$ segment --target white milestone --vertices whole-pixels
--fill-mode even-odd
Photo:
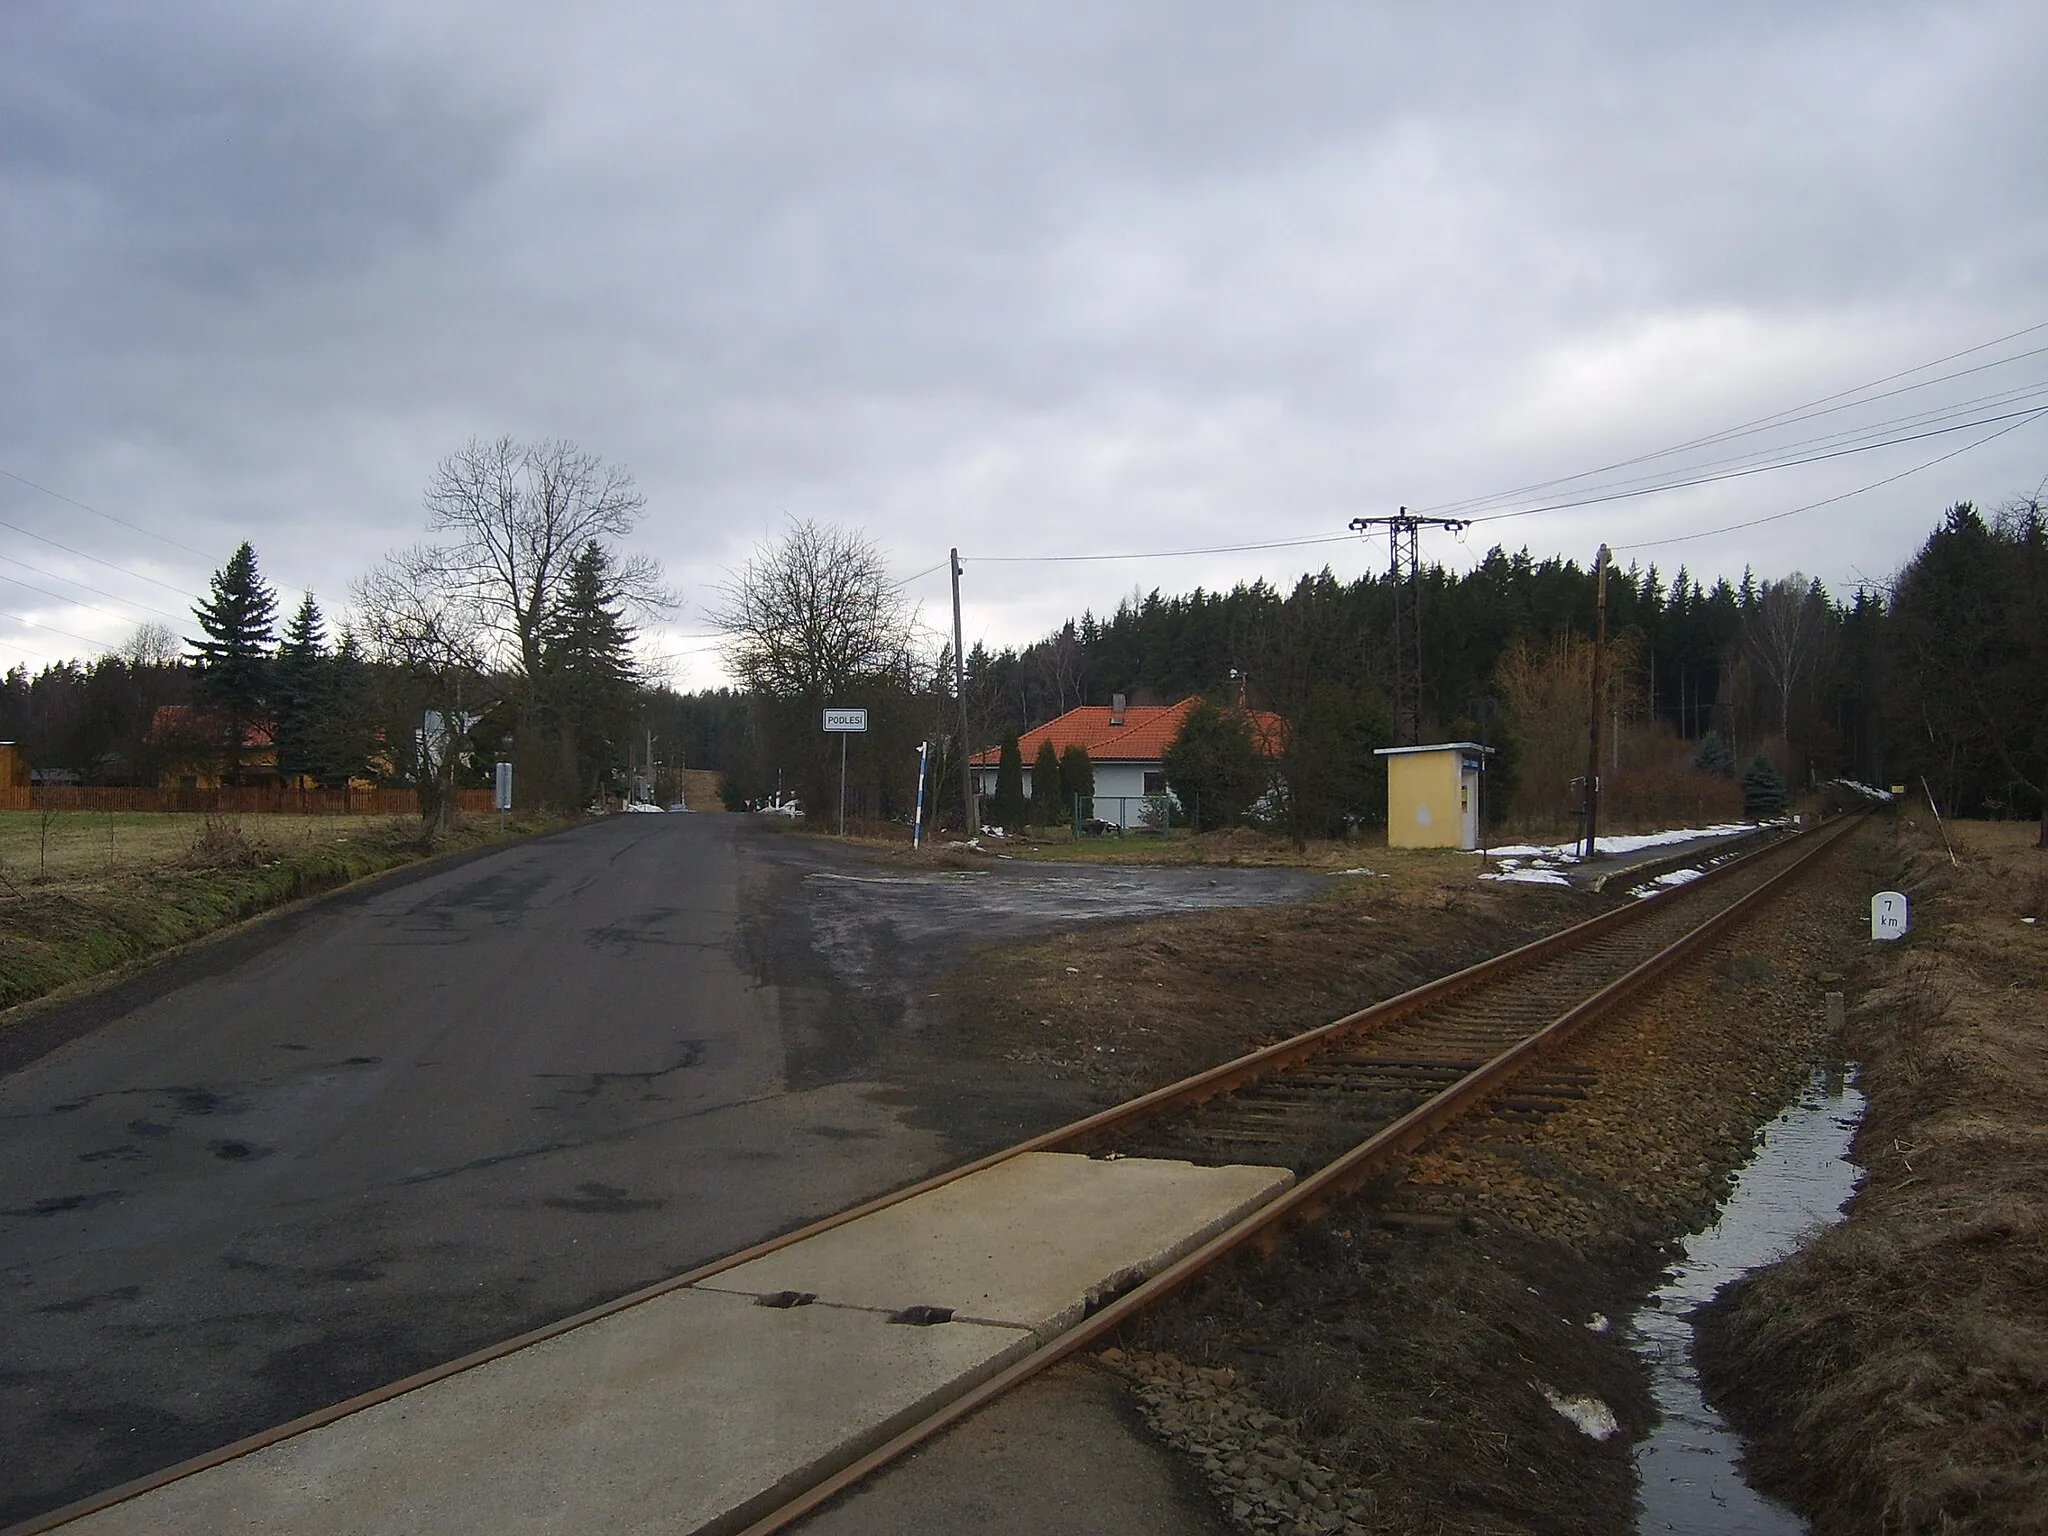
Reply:
[[[1904,894],[1894,891],[1882,891],[1873,896],[1871,903],[1871,939],[1876,942],[1901,938],[1908,930],[1908,901]]]

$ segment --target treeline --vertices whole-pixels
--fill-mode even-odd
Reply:
[[[1611,651],[1603,695],[1602,789],[1643,819],[1740,809],[1739,779],[1760,759],[1791,787],[1838,775],[1877,785],[1925,780],[1943,808],[1969,815],[2040,817],[2048,767],[2048,562],[2041,505],[2033,500],[1988,514],[1958,503],[1890,584],[1839,596],[1800,574],[1702,582],[1682,567],[1667,578],[1655,565],[1609,570],[1605,598]],[[977,646],[966,658],[969,745],[977,751],[1080,704],[1170,703],[1191,694],[1278,714],[1290,724],[1287,773],[1300,786],[1294,831],[1326,832],[1379,815],[1382,790],[1371,748],[1391,741],[1393,587],[1383,574],[1342,582],[1325,570],[1283,592],[1265,583],[1129,599],[1106,617],[1087,612],[1031,646],[993,651]],[[1421,733],[1425,739],[1484,739],[1501,747],[1492,810],[1536,823],[1566,822],[1582,794],[1598,582],[1590,565],[1493,549],[1469,572],[1423,571]],[[667,705],[674,718],[694,720],[704,758],[755,795],[783,786],[822,794],[834,768],[813,713],[818,703],[890,703],[887,737],[857,743],[854,784],[871,813],[900,815],[908,808],[915,742],[928,735],[944,750],[934,790],[943,807],[958,804],[951,654],[931,665],[895,653],[893,668],[784,694],[765,672],[746,694],[699,695]]]
[[[286,622],[247,541],[213,575],[188,637],[147,625],[120,654],[8,676],[0,703],[0,731],[18,742],[40,777],[96,784],[283,781],[330,786],[359,781],[415,787],[423,814],[437,819],[453,806],[455,789],[488,784],[499,759],[514,762],[516,803],[574,809],[603,794],[655,788],[648,758],[650,685],[633,658],[629,612],[660,613],[673,606],[652,561],[619,548],[645,505],[628,474],[562,441],[474,440],[438,465],[425,493],[428,539],[389,554],[355,583],[338,633],[308,591]]]

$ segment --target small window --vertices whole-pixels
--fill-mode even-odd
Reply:
[[[1143,793],[1148,796],[1161,795],[1166,794],[1166,783],[1163,770],[1146,770],[1143,775]]]

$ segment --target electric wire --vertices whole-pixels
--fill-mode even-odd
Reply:
[[[1,519],[0,527],[20,534],[135,579],[147,582],[188,600],[197,601],[187,590],[86,553]]]
[[[78,500],[4,468],[0,468],[0,475],[48,495],[58,500],[197,556],[203,559],[212,559],[205,552],[156,531],[128,521]]]
[[[185,615],[170,613],[148,604],[101,589],[60,573],[49,571],[12,556],[0,555],[0,562],[18,566],[29,571],[142,611],[176,622],[184,622]],[[48,594],[69,602],[77,601],[57,594]],[[96,606],[91,604],[81,604],[87,607]]]
[[[1869,443],[1688,479],[1486,515],[1467,520],[1478,526],[1517,518],[1596,505],[1757,475],[1785,468],[1826,461],[2007,421],[2029,421],[2048,414],[2048,405],[1952,425]]]
[[[0,617],[51,633],[61,635],[97,649],[102,646],[104,642],[79,635],[73,632],[0,609]]]
[[[1247,552],[1352,542],[1356,535],[1348,533],[1312,536],[1294,539],[1161,551],[1089,554],[1033,555],[1006,555],[960,556],[964,565],[971,559],[981,563],[1058,563],[1145,560]]]
[[[1674,473],[1693,474],[1703,470],[1743,464],[1825,444],[1842,445],[1912,427],[1926,426],[1999,405],[2012,405],[2048,394],[2048,380],[2043,380],[1963,401],[1919,411],[1886,422],[1855,427],[1780,444],[1770,450],[1754,451],[1701,462]],[[1601,489],[1617,490],[1635,486],[1661,486],[1664,475],[1654,474],[1611,482]],[[1901,439],[1887,436],[1877,446]],[[1962,430],[1974,424],[1962,423]],[[1475,514],[1473,520],[1485,520]]]
[[[2048,328],[2046,320],[1912,367],[1700,437],[1575,474],[1416,509],[1420,512],[1442,513],[1515,499],[1743,435],[1790,423],[1823,406],[1844,402],[1837,410],[1868,403],[2030,357],[2048,348],[2034,349],[1891,392],[1859,401],[1850,399],[1876,388]]]
[[[70,606],[87,609],[123,623],[137,622],[128,615],[120,614],[96,604],[72,598],[11,576],[0,574],[0,582],[43,595]]]
[[[2039,419],[2041,412],[2026,419],[2010,423],[1976,441],[1954,449],[1887,477],[1825,499],[1787,510],[1712,529],[1702,530],[1681,535],[1614,546],[1618,553],[1685,543],[1783,520],[1799,514],[1843,501],[1895,482],[1971,451]]]

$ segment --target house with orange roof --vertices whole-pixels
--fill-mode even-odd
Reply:
[[[217,789],[223,787],[222,724],[209,711],[189,704],[160,705],[153,714],[149,740],[161,760],[160,787],[166,789]],[[250,721],[242,724],[240,769],[246,783],[271,784],[278,782],[277,753],[268,721]]]
[[[1056,755],[1077,744],[1087,752],[1094,769],[1096,817],[1121,826],[1151,825],[1147,807],[1157,807],[1168,794],[1163,759],[1189,711],[1201,701],[1194,695],[1167,706],[1126,706],[1120,694],[1112,706],[1079,706],[1020,735],[1019,744],[1023,759],[1024,793],[1031,794],[1033,761],[1041,743],[1050,742]],[[1246,711],[1255,740],[1268,757],[1278,755],[1285,728],[1279,717],[1264,711]],[[994,795],[1001,750],[994,747],[971,757],[977,793],[985,799]]]

